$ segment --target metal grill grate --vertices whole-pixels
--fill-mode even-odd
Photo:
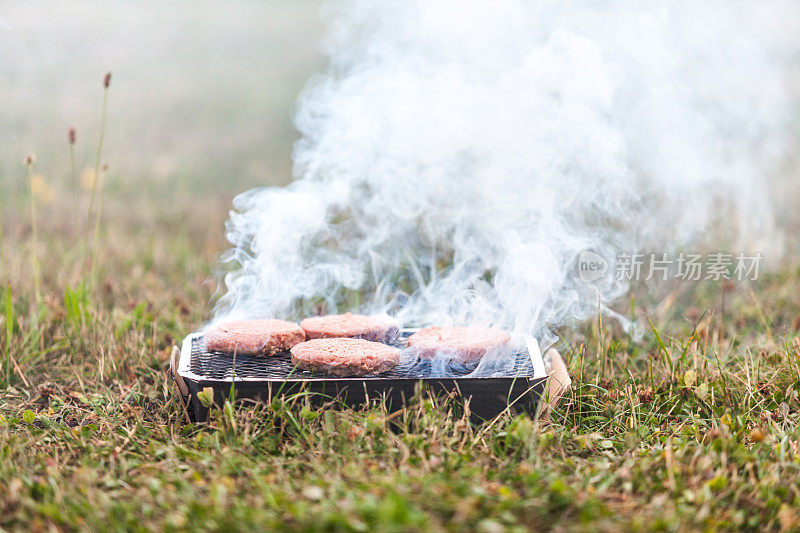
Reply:
[[[271,380],[284,380],[291,379],[310,380],[329,379],[325,376],[316,375],[308,371],[298,369],[292,364],[290,353],[280,353],[270,357],[241,355],[234,357],[229,354],[206,351],[202,335],[192,339],[190,366],[191,372],[204,379],[215,380],[231,380],[235,374],[237,379],[245,378]],[[405,360],[401,357],[400,365],[390,371],[375,377],[398,379],[420,379],[434,377],[430,363],[413,360]],[[513,366],[507,365],[502,371],[500,376],[494,372],[491,377],[534,377],[534,369],[528,352],[516,352]],[[459,372],[454,372],[454,377],[468,376],[472,369],[463,369]],[[406,340],[402,338],[395,344],[400,348],[406,348]],[[362,377],[336,379],[364,379]]]

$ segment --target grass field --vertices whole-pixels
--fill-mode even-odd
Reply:
[[[447,401],[421,396],[402,412],[387,412],[380,404],[358,411],[311,408],[302,397],[248,408],[226,403],[215,407],[208,424],[190,425],[167,372],[172,346],[209,319],[216,261],[225,248],[224,225],[232,196],[244,188],[286,180],[292,135],[286,110],[306,76],[319,62],[310,45],[279,37],[297,33],[305,13],[276,2],[284,10],[269,35],[277,51],[245,77],[246,92],[205,95],[221,107],[208,110],[204,99],[182,108],[186,87],[133,91],[135,76],[112,81],[109,135],[101,162],[111,162],[97,197],[103,200],[96,251],[93,255],[95,212],[89,209],[100,106],[100,79],[91,78],[91,91],[77,93],[57,106],[37,89],[49,80],[31,66],[27,92],[0,77],[0,96],[18,98],[0,126],[17,132],[0,150],[0,530],[240,530],[375,531],[634,530],[800,530],[800,339],[800,267],[791,262],[751,283],[727,283],[724,306],[719,282],[633,287],[630,308],[647,332],[633,340],[614,323],[596,319],[557,333],[574,384],[546,422],[506,415],[482,425],[469,424]],[[67,110],[79,100],[77,167],[72,176],[65,117],[31,120],[24,113],[42,102]],[[248,48],[257,35],[244,16],[238,22]],[[280,75],[270,70],[271,61],[295,66]],[[204,108],[208,122],[182,123]],[[127,116],[132,108],[149,108],[152,115]],[[165,122],[168,130],[152,134],[149,124]],[[22,158],[36,150],[38,157],[27,169]],[[264,95],[256,89],[274,82],[275,92]],[[259,126],[252,115],[273,117]],[[263,56],[243,57],[243,65]],[[271,72],[265,80],[252,72]]]
[[[643,289],[635,312],[652,317],[655,330],[636,343],[615,326],[592,321],[578,330],[562,330],[562,349],[575,384],[547,423],[507,416],[481,427],[454,416],[446,403],[423,397],[401,414],[387,413],[378,405],[362,411],[315,410],[299,399],[242,410],[226,404],[214,410],[209,425],[188,425],[167,372],[170,347],[205,321],[214,287],[210,266],[224,246],[221,230],[228,200],[200,195],[138,200],[108,193],[97,258],[90,269],[83,252],[84,231],[70,221],[86,217],[60,194],[38,210],[35,256],[27,203],[4,202],[0,399],[0,526],[7,529],[209,529],[399,530],[608,529],[798,529],[800,465],[798,435],[800,344],[796,339],[798,270],[768,275],[752,285],[732,284],[727,290],[725,333],[720,339],[720,290],[710,282],[674,291],[657,306]],[[37,257],[42,276],[38,303],[32,257]],[[407,430],[387,431],[389,415],[402,419]],[[81,207],[90,193],[80,191]]]

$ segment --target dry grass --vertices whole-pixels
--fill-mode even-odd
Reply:
[[[80,249],[85,227],[75,227],[71,195],[63,191],[39,212],[38,255],[42,271],[42,303],[37,306],[29,264],[33,243],[24,201],[3,205],[4,255],[0,333],[3,372],[0,378],[0,526],[9,529],[211,529],[396,530],[609,529],[790,529],[799,527],[798,382],[800,378],[800,354],[794,331],[798,325],[797,272],[782,272],[751,286],[732,286],[728,298],[727,336],[718,340],[719,287],[698,285],[658,308],[657,332],[636,343],[610,325],[587,324],[581,331],[563,331],[565,357],[576,384],[548,425],[525,418],[505,418],[484,433],[438,402],[422,397],[404,414],[403,431],[391,431],[380,404],[364,411],[313,409],[300,400],[274,402],[254,409],[225,405],[214,411],[209,425],[187,425],[167,374],[169,348],[206,318],[214,287],[209,266],[224,247],[221,230],[229,199],[203,196],[142,197],[108,194],[96,265],[87,265]],[[89,285],[88,267],[97,271],[98,287]]]
[[[636,342],[614,325],[594,321],[561,333],[563,352],[575,385],[547,423],[506,416],[490,426],[474,427],[446,402],[422,396],[400,415],[387,413],[380,404],[356,411],[313,408],[301,397],[253,407],[226,403],[213,409],[209,424],[189,424],[167,372],[170,348],[209,317],[208,303],[217,287],[211,270],[224,246],[223,223],[231,201],[192,177],[142,185],[136,174],[110,173],[97,210],[89,209],[91,189],[79,190],[70,171],[63,181],[38,178],[31,167],[26,186],[1,180],[0,205],[0,528],[15,530],[425,530],[589,530],[800,529],[800,436],[798,432],[800,367],[800,301],[796,289],[800,271],[785,269],[751,285],[733,284],[727,289],[725,320],[721,320],[720,286],[709,283],[658,288],[635,287],[634,314],[654,328]]]

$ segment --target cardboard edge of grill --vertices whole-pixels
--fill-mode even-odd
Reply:
[[[490,377],[391,377],[373,376],[341,378],[328,376],[320,377],[249,378],[245,377],[211,379],[193,373],[190,366],[192,342],[203,333],[191,333],[184,339],[181,350],[174,349],[171,364],[172,373],[187,407],[191,421],[206,421],[209,412],[199,400],[197,394],[209,386],[214,392],[215,402],[221,404],[228,395],[233,384],[237,400],[270,401],[274,398],[305,392],[313,404],[344,405],[357,408],[373,401],[381,401],[392,411],[407,405],[409,400],[418,395],[422,388],[438,396],[450,396],[468,401],[472,421],[488,420],[507,410],[513,414],[526,413],[536,417],[548,377],[537,341],[531,337],[524,339],[533,371],[525,375]]]

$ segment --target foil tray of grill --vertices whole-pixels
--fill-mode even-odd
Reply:
[[[186,399],[190,418],[197,421],[206,420],[208,411],[197,398],[197,393],[210,386],[214,391],[216,401],[223,402],[233,386],[237,399],[268,400],[278,395],[293,394],[302,391],[310,392],[309,398],[320,404],[358,406],[376,400],[387,402],[390,408],[398,408],[419,392],[421,386],[436,394],[454,395],[470,400],[470,412],[476,421],[490,418],[507,409],[513,412],[525,411],[534,414],[547,377],[541,353],[537,341],[530,336],[522,340],[523,348],[513,353],[514,360],[489,374],[472,372],[468,369],[454,370],[442,376],[428,364],[401,358],[401,363],[391,371],[379,375],[355,377],[338,377],[316,374],[296,368],[292,363],[289,353],[280,353],[273,356],[254,356],[226,354],[206,351],[202,331],[186,337],[175,361],[173,374]],[[406,340],[413,330],[404,330],[396,343],[399,348],[406,347]]]

